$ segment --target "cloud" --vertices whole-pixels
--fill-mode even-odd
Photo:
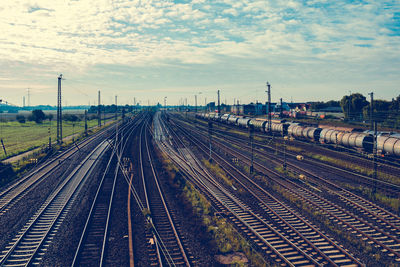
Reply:
[[[255,69],[266,69],[265,64],[284,66],[290,69],[303,69],[306,63],[318,74],[319,64],[326,64],[339,74],[342,68],[359,68],[359,72],[366,75],[376,71],[382,74],[395,72],[400,63],[400,29],[399,25],[400,3],[389,0],[354,1],[346,0],[336,2],[317,0],[310,1],[292,0],[288,1],[278,0],[218,0],[214,1],[196,0],[179,3],[168,0],[129,1],[125,0],[111,1],[69,0],[61,1],[39,0],[4,1],[0,9],[0,27],[2,31],[0,38],[0,66],[3,70],[11,67],[11,72],[0,71],[0,77],[18,77],[24,79],[22,74],[14,73],[23,64],[39,68],[37,74],[52,75],[61,70],[72,71],[85,76],[87,71],[98,65],[143,67],[152,66],[167,66],[192,67],[198,65],[213,67],[243,60],[254,63]],[[374,67],[369,62],[375,62]]]

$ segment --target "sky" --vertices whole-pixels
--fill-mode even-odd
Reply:
[[[271,84],[272,100],[276,102],[280,98],[289,102],[338,100],[345,94],[359,92],[367,96],[369,92],[374,92],[377,99],[389,99],[400,95],[400,0],[351,1],[347,0],[211,0],[150,0],[146,1],[106,0],[5,0],[0,6],[0,99],[21,106],[29,88],[31,105],[47,104],[57,105],[57,76],[62,74],[63,105],[84,105],[97,103],[97,91],[101,91],[102,103],[111,104],[118,95],[118,104],[133,104],[134,98],[143,105],[163,103],[166,96],[167,104],[179,104],[186,99],[192,106],[197,94],[198,104],[216,100],[217,90],[221,90],[221,101],[231,103],[237,98],[242,103],[259,101],[266,102],[266,81]]]

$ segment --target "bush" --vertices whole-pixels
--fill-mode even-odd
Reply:
[[[73,114],[66,114],[64,115],[63,116],[63,120],[69,121],[71,122],[75,122],[80,120],[78,116]]]
[[[26,120],[25,116],[21,115],[17,115],[16,118],[16,120],[20,123],[25,123],[26,121]]]
[[[33,109],[31,117],[32,115],[32,118],[31,119],[37,123],[42,123],[42,122],[46,117],[46,116],[42,110],[34,110]]]

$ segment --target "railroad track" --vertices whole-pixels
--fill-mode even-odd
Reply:
[[[375,216],[371,218],[376,221],[376,225],[370,222],[336,204],[313,192],[300,186],[292,181],[279,179],[280,174],[275,172],[274,170],[268,169],[262,164],[255,161],[255,167],[262,172],[279,185],[289,194],[297,197],[314,209],[325,215],[336,224],[343,225],[345,230],[353,233],[359,238],[361,238],[371,244],[373,244],[388,256],[398,263],[399,259],[400,243],[398,236],[397,230],[392,228],[384,222],[382,222]],[[225,145],[220,144],[224,151],[228,151],[230,154],[242,159],[245,162],[249,162],[250,158],[241,154]]]
[[[309,143],[302,142],[298,140],[293,141],[300,144],[304,147],[305,145],[308,152],[317,149],[322,149],[324,154],[332,154],[334,158],[341,158],[345,157],[348,161],[355,161],[359,163],[359,165],[369,168],[373,167],[370,159],[367,159],[350,154],[336,151],[326,148],[318,146],[316,147]],[[366,185],[375,186],[375,181],[376,180],[371,177],[355,171],[338,167],[331,164],[325,163],[315,159],[307,158],[306,160],[322,167],[323,168],[331,169],[334,171],[340,171],[346,174],[352,175],[354,178],[358,178],[358,181]],[[276,140],[275,143],[283,137],[277,136],[272,137],[265,135],[255,134],[255,136],[267,140],[267,142],[260,142],[254,139],[254,145],[274,151],[278,149],[272,145],[265,145],[267,143],[271,143],[272,138]],[[385,173],[391,175],[395,174],[400,175],[400,167],[392,164],[381,162],[378,163],[380,171],[385,171]],[[214,129],[213,133],[222,137],[223,138],[229,137],[230,138],[234,138],[243,142],[243,135],[228,132],[221,130]],[[400,185],[387,181],[378,178],[376,181],[379,185],[384,187],[388,190],[394,189],[396,194],[400,191]],[[227,124],[221,124],[225,127],[237,131],[241,131],[241,129]],[[295,157],[298,155],[288,150],[286,154]],[[318,150],[317,154],[321,154],[321,150]],[[215,122],[215,124],[219,124]]]
[[[334,156],[332,157],[346,158],[346,160],[353,162],[355,161],[362,165],[369,167],[372,165],[371,161],[366,154],[362,154],[347,147],[339,146],[340,149],[345,151],[339,151],[337,146],[334,144],[322,144],[318,143],[318,146],[315,146],[315,143],[305,141],[298,139],[293,140],[297,144],[295,145],[305,148],[307,151],[312,150],[316,150],[316,154],[328,154]],[[400,163],[397,159],[395,160],[388,160],[383,158],[377,157],[376,159],[379,165],[386,168],[388,171],[386,172],[390,174],[395,173],[400,173]],[[241,129],[236,126],[219,122],[214,122],[222,125],[226,129],[231,129],[237,131]],[[269,140],[272,138],[268,134],[262,133],[255,133],[255,137],[256,136],[263,139]],[[280,135],[276,135],[272,137],[276,139],[282,141],[282,137]],[[189,121],[189,120],[182,117],[183,120]],[[193,122],[194,118],[190,120]],[[225,134],[231,134],[226,132],[225,132]]]
[[[74,166],[78,164],[74,158],[72,162],[69,160],[74,157],[77,153],[81,153],[96,138],[101,138],[105,135],[109,135],[108,129],[106,129],[85,140],[81,142],[75,146],[73,146],[68,149],[37,168],[21,179],[7,187],[0,192],[0,216],[4,215],[10,209],[20,200],[27,194],[30,192],[56,169],[62,166],[67,165],[66,173],[72,171]]]
[[[338,198],[338,201],[342,202],[345,206],[351,207],[354,212],[361,213],[362,218],[373,225],[377,225],[391,236],[397,238],[395,239],[400,240],[400,217],[393,213],[349,191],[344,189],[332,182],[315,173],[295,165],[289,161],[287,161],[287,165],[294,169],[299,173],[306,174],[308,178],[314,178],[315,181],[318,181],[321,189],[328,192]],[[283,163],[282,159],[276,157],[271,153],[267,153],[266,151],[256,150],[258,155],[260,155],[269,161],[275,161],[279,166]],[[243,143],[230,139],[232,143],[243,148],[244,150],[248,150],[251,148]]]
[[[128,126],[126,131],[121,131],[119,142],[115,145],[100,182],[86,221],[82,234],[73,259],[72,266],[104,266],[105,252],[106,245],[114,193],[115,191],[115,187],[120,167],[120,159],[125,149],[126,144],[129,138],[139,124],[139,122],[131,126]],[[110,168],[111,164],[115,165],[114,172]]]
[[[319,264],[326,265],[328,264],[334,266],[345,265],[362,266],[361,262],[346,251],[333,239],[325,234],[315,226],[299,215],[286,205],[279,201],[266,191],[255,183],[225,160],[215,154],[216,159],[220,164],[220,166],[229,165],[242,179],[235,178],[236,175],[231,174],[242,187],[254,197],[249,202],[260,206],[266,219],[270,225],[287,235],[297,244]],[[298,257],[298,255],[293,256],[293,251],[286,255],[288,260]],[[272,240],[277,241],[277,246],[281,245],[280,240],[274,235]],[[207,155],[207,147],[204,146],[199,148]],[[191,137],[184,133],[187,138]],[[200,146],[199,142],[196,143]]]
[[[187,249],[184,248],[184,244],[182,238],[179,233],[181,226],[173,220],[174,214],[169,208],[163,195],[162,190],[158,181],[159,177],[155,168],[151,151],[148,140],[148,130],[145,124],[141,132],[141,137],[143,140],[140,144],[140,148],[143,152],[140,153],[140,160],[143,185],[143,190],[145,198],[144,201],[146,207],[150,212],[150,222],[154,227],[155,232],[153,236],[158,249],[157,254],[158,258],[156,264],[162,265],[166,264],[174,266],[191,266]],[[147,166],[143,163],[148,163]]]
[[[107,142],[103,142],[95,148],[82,162],[58,187],[47,199],[45,202],[26,224],[3,250],[0,255],[0,266],[24,266],[32,264],[39,264],[48,247],[65,217],[71,208],[83,183],[91,173],[97,161],[104,153],[108,146]]]

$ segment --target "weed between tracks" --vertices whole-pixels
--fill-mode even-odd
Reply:
[[[376,202],[379,202],[390,208],[394,211],[398,213],[400,210],[400,200],[399,198],[395,198],[389,197],[385,195],[382,193],[376,192],[378,193],[373,194],[373,190],[371,188],[367,188],[361,185],[355,186],[345,183],[340,183],[340,185],[348,189],[360,194],[365,197],[365,198],[370,199]]]
[[[235,229],[227,220],[216,215],[215,215],[210,203],[191,183],[186,181],[181,174],[178,169],[165,155],[161,153],[163,166],[168,173],[169,177],[169,183],[178,193],[177,197],[181,199],[185,209],[189,211],[196,219],[201,226],[202,230],[197,232],[197,236],[202,242],[206,242],[210,247],[210,252],[216,254],[220,253],[225,254],[233,252],[243,252],[249,260],[252,266],[264,266],[266,265],[264,260],[247,242]],[[214,164],[209,164],[211,168],[222,176],[225,176],[227,182],[231,184],[233,183],[227,178],[225,173],[220,167],[211,166]],[[233,262],[231,266],[247,266],[244,262]]]
[[[231,187],[233,184],[231,180],[227,177],[227,175],[224,170],[223,170],[218,166],[220,165],[210,163],[208,160],[203,159],[202,162],[206,167],[206,168],[210,170],[217,176],[223,180],[225,184]]]

